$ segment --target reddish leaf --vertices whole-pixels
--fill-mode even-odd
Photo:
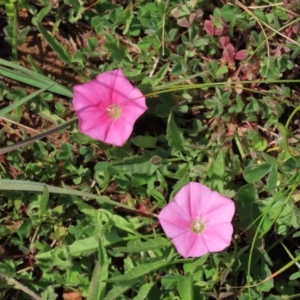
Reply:
[[[221,27],[215,29],[215,35],[219,36],[222,35],[223,31],[223,28],[219,28]]]
[[[223,55],[224,57],[227,61],[229,65],[235,65],[235,61],[234,57],[235,53],[234,54],[235,50],[233,45],[229,43],[230,44],[227,44],[223,51]]]
[[[219,41],[222,47],[225,48],[227,44],[229,44],[230,39],[229,38],[228,36],[224,36],[220,37]]]
[[[248,55],[248,54],[245,50],[242,50],[238,51],[235,55],[235,59],[237,60],[241,60],[245,59]]]
[[[208,34],[211,36],[214,36],[214,29],[213,22],[210,20],[205,20],[204,22],[204,26],[203,28],[206,32]]]
[[[298,22],[292,27],[292,31],[296,34],[298,34],[299,30],[299,22]]]
[[[280,57],[281,55],[281,48],[283,47],[279,46],[275,49],[274,53],[274,57]]]
[[[241,71],[243,73],[242,80],[252,80],[256,78],[257,78],[258,71],[260,70],[260,65],[257,61],[255,64],[247,63],[244,65]]]
[[[188,18],[183,17],[185,18],[181,18],[177,20],[177,23],[179,26],[189,28],[190,26],[190,24],[188,20],[186,19]]]
[[[286,35],[290,38],[292,36],[293,32],[293,28],[294,27],[290,26],[285,29]]]

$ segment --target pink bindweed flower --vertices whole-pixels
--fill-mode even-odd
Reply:
[[[138,117],[144,113],[147,109],[145,98],[142,94],[139,89],[133,87],[123,74],[122,70],[119,69],[105,72],[89,82],[74,86],[73,106],[78,116],[79,122],[79,128],[81,132],[93,138],[112,145],[121,146],[127,141],[132,132],[134,124]]]
[[[163,229],[166,234],[172,241],[179,254],[185,258],[190,257],[198,257],[206,254],[210,252],[218,252],[229,246],[231,242],[233,231],[233,227],[231,223],[235,210],[234,202],[228,199],[217,192],[211,190],[203,184],[192,182],[183,187],[175,196],[173,201],[163,208],[159,214],[158,218]]]

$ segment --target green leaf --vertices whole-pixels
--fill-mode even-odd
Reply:
[[[272,166],[268,177],[267,183],[268,191],[269,189],[271,193],[274,192],[272,193],[276,192],[276,189],[273,189],[276,187],[277,179],[277,172],[278,174],[277,166]]]
[[[13,104],[10,105],[6,107],[1,110],[0,111],[0,116],[3,116],[13,110],[22,105],[23,105],[30,100],[39,95],[46,90],[50,89],[53,84],[49,85],[25,97],[18,101],[14,101]]]
[[[130,246],[126,247],[115,247],[114,249],[115,251],[119,251],[125,253],[131,253],[146,252],[144,251],[159,249],[170,245],[171,244],[170,240],[165,238],[159,237],[158,237],[154,239],[146,242],[136,241],[133,242],[135,243],[131,243]]]
[[[228,73],[228,69],[227,66],[223,65],[224,66],[219,67],[216,72],[215,75],[216,73],[216,77],[223,75]]]
[[[182,133],[177,126],[175,122],[173,113],[171,112],[168,119],[167,134],[166,136],[169,144],[174,150],[182,151],[184,148],[183,149],[184,139]]]
[[[70,195],[71,199],[71,202],[75,205],[76,205],[78,210],[85,215],[95,216],[95,212],[96,212],[95,208],[82,201],[83,200],[78,197],[73,195]]]
[[[112,205],[119,206],[133,211],[133,208],[127,205],[125,205],[116,201],[111,200],[105,196],[100,196],[76,190],[66,188],[62,188],[35,182],[29,181],[16,180],[0,179],[0,190],[11,190],[28,191],[43,192],[45,185],[50,193],[64,194],[75,195],[95,199],[100,202]]]
[[[261,179],[267,174],[269,173],[271,169],[271,165],[267,163],[262,163],[264,164],[256,165],[251,165],[245,168],[245,169],[243,173],[244,179],[249,183],[253,183]]]
[[[46,259],[52,259],[52,258],[55,252],[56,253],[60,252],[64,249],[67,249],[71,256],[76,257],[92,253],[93,253],[97,250],[99,241],[98,240],[98,239],[93,236],[88,238],[80,240],[75,241],[74,243],[69,246],[61,247],[47,252],[41,253],[36,254],[36,258],[41,260]]]
[[[0,58],[0,75],[7,77],[11,79],[25,83],[39,88],[43,88],[47,86],[54,86],[50,88],[49,87],[49,91],[68,97],[72,97],[73,93],[69,89],[46,77],[40,74],[21,66],[7,61]]]
[[[88,39],[88,43],[90,50],[92,53],[96,51],[96,49],[98,41],[95,37],[91,37]]]
[[[166,64],[162,67],[160,67],[158,72],[156,73],[155,78],[153,84],[153,86],[157,86],[162,80],[164,80],[167,73],[169,69],[170,65],[168,62],[167,64]]]
[[[50,3],[45,2],[46,4],[46,6],[41,9],[34,17],[33,15],[31,22],[32,20],[33,25],[38,26],[38,23],[42,21],[44,17],[48,15],[52,8],[52,5],[51,7]]]
[[[189,275],[181,276],[180,277],[177,284],[177,290],[180,296],[180,299],[188,300],[192,300],[194,299],[193,286],[193,282],[192,277],[189,273]]]
[[[59,247],[49,251],[36,254],[36,258],[40,260],[51,260],[53,257],[58,255],[64,251],[68,252],[69,255],[73,257],[87,256],[93,253],[98,250],[99,244],[99,238],[96,236],[92,236],[87,238],[75,241],[75,242],[68,246]],[[106,232],[101,238],[102,242],[104,247],[109,246],[118,242],[122,240],[122,238],[118,236],[114,230],[113,232]]]
[[[289,276],[289,280],[295,280],[299,278],[300,276],[300,272],[298,272],[300,271],[296,272],[292,274]]]
[[[118,299],[118,297],[122,295],[127,291],[133,286],[136,284],[137,280],[132,280],[124,283],[120,283],[113,287],[110,291],[106,296],[104,299],[100,299],[103,300],[113,300]]]
[[[39,201],[40,207],[39,213],[41,220],[45,214],[46,214],[48,206],[49,198],[49,192],[46,186],[44,186],[44,190],[42,196],[41,194],[40,203]]]
[[[220,149],[215,160],[213,165],[213,169],[214,179],[222,179],[225,174],[225,166],[224,151],[221,149]]]
[[[67,52],[63,46],[51,35],[48,32],[40,23],[37,23],[36,25],[46,41],[47,41],[50,46],[58,55],[59,59],[66,63],[70,66],[72,66],[72,58]]]
[[[104,45],[104,46],[110,53],[111,59],[118,61],[120,61],[125,60],[123,59],[129,56],[129,55],[126,49],[120,42],[118,39],[114,39],[108,38],[108,35],[106,35],[107,41]]]
[[[159,166],[154,164],[151,162],[151,158],[145,155],[142,156],[130,157],[129,157],[125,159],[121,162],[115,162],[110,164],[111,167],[120,171],[137,173],[140,174],[146,174],[150,175],[152,174],[157,170]]]
[[[169,262],[162,261],[158,261],[152,263],[140,265],[130,270],[123,275],[116,276],[109,278],[111,279],[106,280],[106,282],[117,283],[121,282],[125,282],[137,279],[145,275],[158,269],[166,266],[170,264]]]
[[[264,281],[258,286],[258,290],[262,291],[263,292],[269,292],[274,286],[274,279],[272,278],[268,279],[270,280]],[[262,261],[260,266],[261,276],[260,275],[261,280],[262,280],[271,276],[272,274],[271,270],[270,269],[265,261]]]
[[[116,214],[114,214],[104,209],[99,209],[97,212],[102,221],[106,223],[109,223],[115,226],[120,229],[128,232],[134,235],[136,235],[137,234],[135,228],[132,226],[134,225],[124,218]]]
[[[251,184],[246,184],[239,189],[237,194],[236,196],[237,200],[236,205],[237,214],[240,216],[243,216],[240,221],[239,225],[241,229],[243,229],[247,228],[247,234],[250,235],[254,234],[255,226],[255,222],[257,219],[261,214],[261,213],[256,202],[257,192],[253,185]]]
[[[178,76],[187,71],[187,67],[185,63],[181,61],[177,63],[173,66],[172,70],[172,74],[176,76]]]
[[[132,300],[143,300],[148,299],[147,297],[151,289],[154,285],[154,282],[150,283],[147,283],[143,285],[139,288],[139,292],[138,293]]]
[[[125,23],[125,27],[123,31],[123,35],[126,35],[131,27],[131,23],[134,17],[133,11],[131,5],[128,5],[121,14],[120,13],[118,17],[117,21],[118,20],[117,24]]]
[[[157,138],[158,137],[146,136],[137,136],[133,138],[132,137],[131,141],[133,144],[139,147],[148,148],[156,148]]]
[[[87,300],[95,300],[100,299],[99,296],[99,289],[100,285],[99,285],[101,273],[101,264],[98,262],[97,262],[93,272],[92,280],[91,280],[89,288]]]
[[[58,296],[58,295],[55,291],[53,287],[54,286],[48,286],[41,294],[43,300],[56,300]]]
[[[104,245],[105,242],[103,238],[104,234],[100,233],[100,240],[98,250],[98,258],[100,265],[101,263],[101,268],[99,276],[95,276],[94,281],[94,286],[98,285],[97,290],[98,288],[97,296],[96,300],[98,299],[102,299],[104,296],[106,289],[106,283],[104,280],[108,279],[109,273],[109,266],[111,262],[111,261],[108,257],[106,249]]]

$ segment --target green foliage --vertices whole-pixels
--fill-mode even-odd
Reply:
[[[79,132],[70,103],[72,81],[67,86],[40,66],[33,55],[28,57],[32,70],[0,57],[0,192],[0,227],[1,249],[0,275],[1,299],[59,299],[64,292],[72,291],[89,300],[128,299],[140,300],[145,299],[290,299],[299,297],[299,188],[299,174],[300,156],[298,126],[299,96],[297,86],[299,46],[299,9],[294,1],[273,4],[257,1],[255,10],[238,1],[224,5],[219,1],[116,1],[104,0],[95,2],[74,0],[56,1],[0,1],[8,17],[3,40],[12,46],[12,61],[17,61],[17,47],[26,44],[28,35],[36,30],[63,63],[86,81],[105,71],[121,68],[126,76],[143,91],[147,98],[148,111],[136,124],[133,135],[123,147],[116,148],[93,140]],[[180,188],[191,181],[201,182],[234,200],[236,205],[235,230],[231,246],[220,253],[213,253],[199,258],[181,259],[161,229],[156,217],[159,212],[174,196]],[[84,40],[73,52],[59,37],[63,31],[66,42],[74,41],[74,35]],[[27,10],[29,25],[21,26],[16,14],[17,8]],[[230,62],[226,53],[223,38],[234,48]],[[240,60],[235,54],[245,51],[244,59]],[[70,29],[65,33],[63,25]]]

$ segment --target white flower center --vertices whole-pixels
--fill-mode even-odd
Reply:
[[[197,216],[196,220],[195,220],[191,223],[191,227],[192,231],[196,233],[200,233],[204,231],[205,227],[205,225]]]
[[[122,109],[120,105],[118,104],[115,104],[108,106],[107,109],[108,112],[110,117],[115,120],[116,119],[118,119],[122,114]]]

